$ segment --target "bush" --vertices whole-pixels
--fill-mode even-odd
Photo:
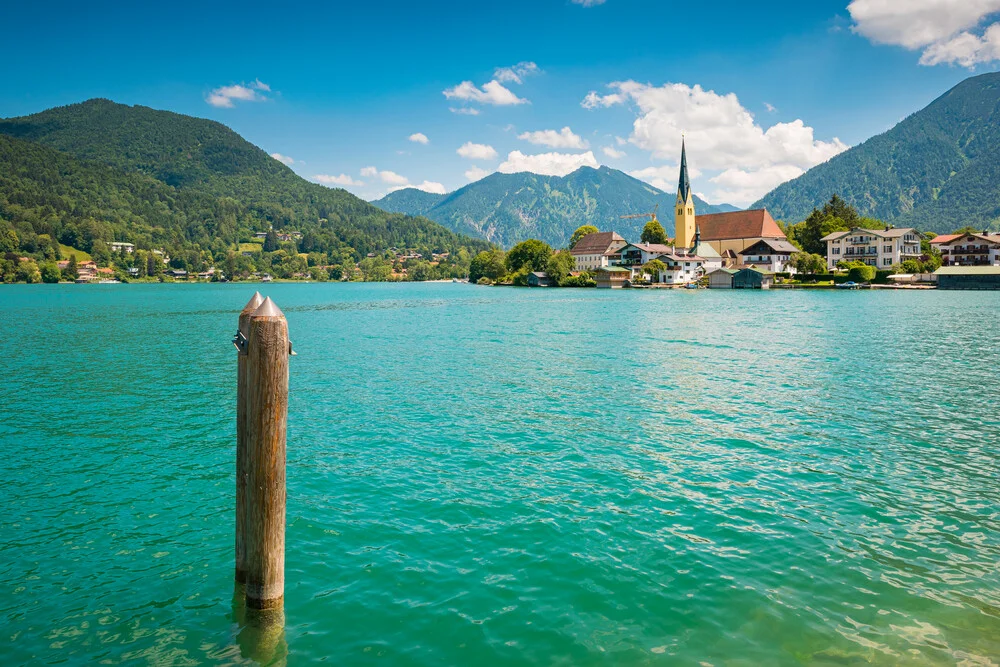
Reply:
[[[476,282],[476,284],[481,285],[492,285],[493,281],[489,278],[485,276],[481,276]]]
[[[560,287],[596,287],[596,281],[587,273],[583,273],[579,275],[567,277],[559,283]]]
[[[859,283],[871,282],[876,276],[876,268],[866,265],[864,266],[854,266],[848,271],[847,280]]]

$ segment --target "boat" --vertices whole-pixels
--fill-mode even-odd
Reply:
[[[860,289],[861,285],[853,281],[849,281],[844,283],[838,284],[835,286],[839,289]]]

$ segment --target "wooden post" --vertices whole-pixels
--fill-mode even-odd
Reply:
[[[248,394],[246,384],[247,350],[246,343],[248,339],[250,317],[264,300],[258,290],[252,297],[241,312],[238,319],[238,332],[234,341],[238,351],[236,427],[236,519],[235,542],[235,579],[237,583],[246,583],[246,554],[245,545],[246,523],[246,487],[247,475],[246,471],[247,409]]]
[[[247,347],[247,426],[246,545],[246,605],[254,609],[277,609],[283,606],[285,517],[286,505],[286,439],[290,348],[286,318],[271,298],[266,298],[250,317]]]

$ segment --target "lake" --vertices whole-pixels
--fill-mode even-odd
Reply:
[[[533,290],[448,284],[273,284],[269,285],[114,285],[0,286],[0,349],[5,367],[0,397],[0,554],[0,624],[4,664],[130,662],[164,664],[308,663],[437,665],[850,664],[995,664],[1000,661],[1000,415],[998,404],[1000,293],[896,291],[655,291]],[[285,311],[297,356],[291,359],[285,612],[284,631],[247,624],[233,590],[235,351],[230,343],[239,311],[258,286]]]

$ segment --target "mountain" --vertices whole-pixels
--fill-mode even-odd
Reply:
[[[89,251],[95,240],[130,240],[142,248],[165,247],[173,251],[226,253],[257,231],[288,229],[303,232],[300,251],[359,256],[393,247],[474,252],[489,246],[484,241],[460,236],[427,219],[388,213],[344,191],[310,183],[220,123],[140,106],[128,106],[105,100],[92,100],[19,118],[0,119],[0,219],[12,223],[21,239],[46,233],[69,245]]]
[[[528,238],[538,238],[555,247],[564,247],[575,229],[584,224],[592,224],[605,231],[617,231],[628,239],[637,241],[648,218],[620,219],[622,215],[647,213],[658,204],[664,220],[672,220],[671,213],[676,197],[615,169],[582,167],[564,177],[546,176],[529,173],[495,173],[446,195],[434,195],[409,188],[394,192],[372,203],[385,210],[425,216],[459,233],[477,236],[506,247]],[[711,213],[738,210],[728,205],[713,206],[695,197],[698,213]]]
[[[966,79],[924,108],[908,117],[889,130],[811,169],[801,176],[779,186],[753,206],[767,207],[774,217],[789,222],[802,221],[814,207],[819,207],[835,193],[857,208],[862,215],[890,221],[897,226],[912,226],[925,231],[945,232],[967,225],[979,228],[1000,228],[1000,73],[989,73]]]

